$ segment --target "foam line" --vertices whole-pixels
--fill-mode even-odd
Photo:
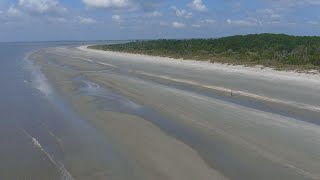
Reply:
[[[23,132],[31,141],[33,146],[46,156],[50,161],[59,171],[61,175],[61,179],[64,180],[74,180],[74,179],[71,174],[64,166],[62,163],[55,161],[54,157],[52,156],[45,150],[37,139],[29,134],[26,130],[23,130]]]

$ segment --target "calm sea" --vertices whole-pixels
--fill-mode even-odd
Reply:
[[[53,46],[72,45],[61,43],[0,43],[0,179],[26,180],[49,179],[74,179],[83,178],[87,175],[93,174],[97,171],[107,169],[116,173],[121,170],[120,160],[115,152],[117,152],[105,139],[101,139],[98,133],[83,120],[69,110],[61,98],[57,97],[50,88],[43,75],[26,57],[29,53],[39,49]],[[48,91],[46,94],[42,91]]]

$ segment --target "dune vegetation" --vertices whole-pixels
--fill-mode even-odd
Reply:
[[[320,70],[320,37],[310,36],[293,36],[282,34],[252,34],[250,35],[239,35],[214,39],[197,39],[175,40],[169,40],[163,39],[159,40],[139,41],[135,41],[123,44],[99,45],[88,47],[95,49],[122,52],[177,58],[224,63],[250,65],[261,65],[270,67],[274,67],[278,69],[311,69]]]

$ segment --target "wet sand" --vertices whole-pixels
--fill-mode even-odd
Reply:
[[[155,63],[150,60],[141,60],[137,57],[109,55],[94,52],[75,49],[52,48],[35,53],[31,57],[46,76],[54,89],[67,103],[78,114],[95,129],[99,132],[100,142],[107,141],[117,154],[113,156],[118,164],[105,161],[109,169],[93,160],[90,169],[84,158],[77,163],[76,158],[71,158],[65,162],[66,168],[78,179],[85,179],[89,177],[115,179],[172,179],[319,179],[320,155],[320,136],[318,104],[316,100],[318,95],[310,96],[302,91],[314,92],[318,90],[319,85],[315,77],[309,81],[293,80],[286,77],[271,81],[265,76],[252,77],[243,75],[237,78],[227,78],[240,76],[235,72],[216,72],[196,66],[194,70],[188,71],[190,67],[180,67],[170,64]],[[210,73],[217,73],[213,79],[224,77],[221,81],[208,80]],[[284,94],[285,90],[289,90],[294,82],[296,89],[289,94]],[[101,155],[110,156],[110,152],[102,150]],[[271,85],[286,82],[282,87],[276,87]],[[249,86],[239,85],[240,82],[250,84]],[[231,94],[230,89],[238,93]],[[249,83],[263,81],[256,84]]]

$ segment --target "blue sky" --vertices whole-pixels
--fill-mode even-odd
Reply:
[[[91,0],[0,0],[0,41],[32,41],[55,40],[103,40],[126,39],[147,39],[170,38],[205,38],[218,37],[238,34],[261,33],[267,32],[274,33],[283,33],[297,35],[320,35],[320,0],[203,0]]]

